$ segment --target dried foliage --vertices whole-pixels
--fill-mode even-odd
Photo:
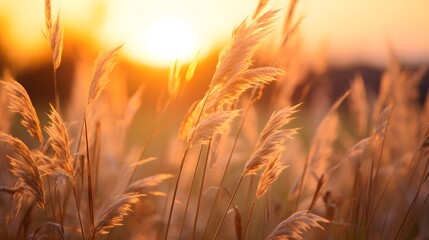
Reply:
[[[22,117],[21,124],[26,128],[30,135],[36,139],[41,143],[43,141],[43,137],[38,117],[27,92],[22,85],[13,79],[9,81],[2,81],[5,90],[9,97],[9,107],[12,112],[19,113]]]
[[[46,27],[48,34],[51,48],[52,60],[54,68],[54,70],[58,69],[61,63],[62,52],[63,48],[63,30],[61,25],[60,24],[60,16],[59,12],[56,19],[53,23],[52,21],[51,6],[51,1],[49,0],[45,0],[45,19]]]
[[[90,239],[96,239],[100,235],[104,235],[109,233],[113,227],[122,226],[123,219],[131,210],[131,206],[139,201],[140,197],[145,196],[137,193],[126,193],[114,199],[111,204],[100,213],[97,219],[93,229],[91,230]]]
[[[208,116],[199,123],[196,127],[192,129],[190,135],[188,135],[188,144],[192,146],[192,145],[197,144],[207,144],[210,138],[215,135],[223,133],[230,125],[233,120],[240,114],[240,110],[233,110],[231,111],[220,111],[212,114]]]
[[[12,157],[8,157],[11,161],[11,170],[13,174],[18,178],[23,185],[24,189],[33,197],[40,208],[45,209],[45,194],[43,189],[43,185],[41,176],[31,153],[27,146],[20,140],[9,135],[8,134],[0,133],[0,139],[2,142],[6,142],[12,145],[15,151],[18,158]]]
[[[284,169],[287,168],[280,160],[279,157],[275,158],[269,162],[261,176],[261,178],[258,184],[256,195],[256,198],[260,198],[263,194],[265,194],[273,182],[275,182]]]
[[[257,59],[256,51],[275,28],[281,11],[265,11],[269,1],[261,0],[252,18],[248,18],[235,28],[230,40],[220,54],[213,76],[202,76],[211,81],[202,97],[190,107],[179,129],[178,117],[183,116],[188,106],[182,105],[203,92],[187,94],[196,89],[190,79],[205,73],[197,68],[199,55],[185,70],[186,64],[177,59],[160,95],[149,86],[139,87],[130,98],[128,92],[133,84],[114,82],[120,86],[101,102],[100,96],[106,87],[122,46],[101,52],[95,61],[93,72],[86,73],[86,59],[74,66],[79,79],[91,79],[89,89],[79,88],[78,93],[89,92],[83,103],[64,107],[84,110],[84,125],[81,113],[64,115],[60,112],[55,73],[61,64],[63,35],[59,14],[54,18],[51,13],[51,1],[45,0],[46,35],[50,42],[55,84],[55,109],[51,105],[47,119],[39,121],[36,110],[43,109],[43,103],[35,109],[25,88],[5,73],[0,90],[0,239],[95,239],[100,238],[119,239],[229,239],[233,237],[240,239],[428,239],[429,205],[428,173],[429,119],[429,97],[423,102],[423,81],[427,66],[403,67],[397,59],[393,59],[382,76],[378,92],[357,73],[350,83],[350,89],[332,104],[327,99],[340,90],[337,86],[327,84],[320,88],[307,78],[305,59],[300,59],[300,38],[296,38],[303,16],[296,16],[298,0],[291,0],[285,12],[284,30],[270,65],[265,64],[268,58]],[[26,140],[27,133],[13,126],[12,113],[21,114],[21,124],[37,142]],[[124,218],[132,211],[136,212],[126,222]],[[264,169],[256,186],[256,175]],[[348,97],[349,110],[342,105]],[[70,150],[73,142],[77,147],[75,152]],[[44,140],[42,126],[48,136]],[[281,174],[287,165],[288,174]],[[326,102],[321,96],[327,92]],[[217,213],[224,210],[222,218]],[[322,231],[306,231],[327,228]]]
[[[300,105],[296,105],[292,107],[287,107],[272,114],[270,118],[266,124],[260,135],[254,150],[250,158],[246,163],[243,173],[243,175],[248,175],[255,174],[261,168],[266,165],[272,160],[278,158],[286,149],[286,141],[292,139],[294,135],[296,135],[298,129],[281,129],[293,119],[292,115],[296,113],[299,106]]]
[[[304,233],[312,228],[319,228],[324,229],[319,223],[328,223],[329,221],[321,217],[311,213],[305,210],[299,211],[290,216],[285,220],[279,224],[276,228],[266,239],[267,240],[293,239],[303,239],[302,236]]]
[[[55,156],[52,160],[54,161],[47,161],[47,164],[51,164],[50,166],[48,165],[50,169],[57,169],[54,172],[67,177],[70,179],[73,179],[74,170],[72,157],[70,151],[70,142],[67,131],[66,127],[57,111],[51,105],[51,111],[49,115],[50,123],[45,129],[49,136],[49,142],[55,152]]]
[[[120,51],[123,45],[121,45],[108,51],[107,50],[100,52],[95,62],[95,64],[92,78],[88,96],[88,106],[92,103],[99,97],[101,93],[107,86],[109,82],[109,76],[113,69],[116,64],[116,58]]]

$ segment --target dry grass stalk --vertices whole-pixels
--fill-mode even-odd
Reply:
[[[60,65],[63,46],[63,30],[60,24],[60,16],[59,12],[56,19],[52,24],[51,5],[51,1],[49,0],[45,0],[45,18],[46,28],[47,30],[49,35],[49,39],[51,47],[52,58],[54,69],[55,71]]]
[[[237,75],[250,67],[252,63],[251,59],[264,38],[267,35],[272,31],[278,11],[268,11],[247,25],[244,20],[234,31],[232,39],[222,51],[219,56],[219,60],[216,67],[216,71],[211,82],[211,86],[213,86],[224,81],[231,79]]]
[[[339,117],[337,113],[337,110],[341,104],[349,95],[351,91],[346,91],[331,107],[326,115],[322,121],[317,128],[305,161],[303,171],[301,175],[298,187],[291,192],[291,196],[297,196],[296,205],[296,209],[300,201],[301,194],[303,190],[303,186],[305,182],[306,178],[307,169],[310,165],[313,171],[317,168],[321,168],[317,165],[322,164],[327,164],[327,160],[334,150],[332,145],[336,139],[338,134],[337,130],[339,123]]]
[[[211,113],[219,109],[225,104],[230,104],[236,101],[241,94],[248,89],[273,81],[275,76],[282,74],[281,70],[273,68],[264,68],[248,70],[252,63],[252,58],[254,54],[266,35],[272,31],[274,22],[278,11],[270,11],[248,24],[244,20],[234,31],[232,39],[222,51],[219,56],[219,60],[213,77],[210,85],[210,89],[200,101],[191,107],[182,124],[180,131],[180,136],[185,136],[195,124],[201,113]]]
[[[3,236],[7,236],[6,239],[13,239],[14,237],[12,232],[13,232],[18,224],[17,223],[18,217],[19,217],[21,213],[23,208],[24,200],[25,195],[21,194],[14,194],[12,197],[11,206],[9,207],[5,217],[4,218],[4,228],[5,235],[0,235]],[[15,184],[15,186],[20,188],[22,187],[22,183],[17,183],[19,184]]]
[[[258,4],[257,8],[253,16],[253,18],[257,17],[262,11],[267,4],[268,4],[269,0],[260,0]]]
[[[349,149],[346,155],[346,159],[354,162],[359,166],[362,160],[363,155],[371,141],[371,139],[372,138],[369,137],[365,138],[356,143],[354,146]]]
[[[233,208],[234,214],[235,212],[234,222],[235,230],[237,239],[241,239],[242,237],[243,232],[242,221],[242,217],[240,213],[239,209],[237,205],[236,204]]]
[[[9,130],[12,124],[11,118],[13,114],[12,113],[9,109],[9,97],[7,96],[5,88],[3,84],[0,84],[0,116],[2,116],[0,119],[0,131],[3,132],[7,133]],[[5,70],[4,70],[1,77],[0,83],[4,81],[9,82],[10,82],[12,78],[11,77],[9,71]]]
[[[208,144],[209,138],[213,136],[218,134],[222,134],[229,126],[234,119],[236,117],[240,114],[241,110],[232,110],[230,111],[220,111],[212,114],[208,116],[204,119],[198,123],[198,125],[193,128],[191,132],[188,136],[188,144],[191,146],[195,144]]]
[[[285,23],[284,25],[283,32],[288,33],[286,32],[290,31],[291,27],[294,17],[296,9],[297,3],[298,5],[298,0],[291,0],[289,4],[288,13],[286,15]]]
[[[186,113],[184,118],[179,129],[179,133],[178,134],[180,139],[185,139],[188,135],[190,131],[194,126],[193,124],[197,117],[197,109],[199,106],[200,101],[196,100],[198,101],[193,102]]]
[[[207,104],[206,111],[210,111],[216,107],[220,108],[225,105],[231,105],[238,100],[239,96],[249,89],[253,89],[259,87],[261,87],[274,81],[275,81],[277,76],[284,74],[284,71],[277,68],[267,67],[259,67],[261,68],[249,69],[244,71],[233,78],[218,85],[213,88],[213,97]]]
[[[71,180],[73,179],[73,163],[70,151],[70,141],[68,135],[67,130],[60,116],[51,104],[51,111],[48,115],[50,120],[49,126],[45,128],[45,129],[49,136],[50,143],[55,153],[55,161],[52,162],[54,168],[56,168],[58,174],[63,175],[67,177]]]
[[[330,112],[319,125],[315,134],[313,138],[311,146],[308,155],[309,162],[312,170],[318,173],[322,173],[325,169],[322,167],[327,164],[329,159],[333,154],[334,148],[333,144],[337,139],[339,131],[338,130],[340,125],[339,122],[339,116],[337,112]]]
[[[120,123],[121,131],[121,139],[123,139],[124,138],[127,131],[130,127],[137,113],[141,106],[142,101],[141,100],[144,89],[144,87],[140,86],[128,101],[124,111],[123,114],[123,118],[122,118]]]
[[[318,183],[315,192],[314,192],[312,201],[308,209],[309,209],[310,212],[314,207],[324,188],[326,184],[327,180],[324,174],[322,174],[318,181]]]
[[[41,143],[43,141],[43,137],[38,117],[28,94],[22,85],[13,79],[9,79],[12,81],[2,81],[3,86],[9,97],[9,107],[12,112],[19,113],[22,117],[21,124],[26,128],[30,135],[36,139]]]
[[[123,225],[122,223],[124,216],[128,215],[128,212],[132,211],[131,208],[132,204],[138,203],[140,197],[145,196],[138,193],[127,193],[122,195],[113,200],[113,201],[108,207],[101,212],[97,219],[93,229],[91,230],[90,239],[96,239],[100,235],[109,234],[112,228]]]
[[[283,170],[287,168],[289,166],[284,166],[282,162],[280,160],[280,156],[278,156],[269,162],[261,176],[260,180],[258,184],[256,195],[256,198],[259,199],[262,195],[266,193],[268,189],[274,181],[276,181],[279,176]]]
[[[350,98],[351,102],[350,106],[351,108],[352,116],[356,116],[355,120],[357,127],[357,131],[360,136],[364,135],[367,129],[368,123],[368,105],[364,81],[362,75],[356,75],[351,85],[350,92]]]
[[[182,79],[180,75],[181,69],[182,67],[180,63],[179,65],[179,60],[177,57],[176,59],[170,68],[169,76],[168,81],[168,85],[167,83],[168,88],[167,88],[169,96],[174,97],[172,98],[176,97],[179,91]]]
[[[380,115],[377,119],[373,130],[371,135],[374,146],[375,145],[379,144],[380,142],[383,138],[385,134],[386,130],[389,120],[392,108],[392,106],[388,106],[384,108],[384,109],[380,114]]]
[[[42,180],[41,176],[31,153],[27,146],[20,140],[9,135],[8,134],[0,133],[0,141],[7,142],[13,146],[17,154],[21,158],[16,158],[10,157],[11,163],[12,173],[23,183],[23,187],[35,200],[38,206],[43,209],[45,208],[45,197]]]
[[[95,66],[88,96],[88,106],[92,103],[98,98],[101,93],[107,86],[109,82],[109,76],[113,69],[116,63],[115,59],[119,53],[123,45],[121,45],[108,51],[104,51],[100,52],[95,62]]]
[[[185,75],[185,82],[187,83],[191,82],[190,81],[193,77],[197,66],[199,62],[199,57],[200,53],[198,52],[193,60],[189,65]]]
[[[268,164],[270,160],[274,159],[283,153],[286,149],[286,141],[293,138],[291,137],[296,134],[298,129],[281,129],[284,125],[288,123],[293,119],[291,115],[297,112],[298,105],[291,107],[287,107],[279,111],[272,114],[260,136],[253,152],[249,160],[247,161],[239,180],[234,190],[231,198],[218,226],[213,239],[215,239],[218,235],[229,208],[245,176],[255,174],[259,169]],[[246,235],[246,229],[250,220],[249,216],[244,232]],[[255,205],[255,201],[251,209],[251,213]]]
[[[155,174],[155,175],[138,180],[134,182],[128,187],[127,192],[141,192],[141,190],[150,187],[158,186],[160,184],[164,181],[170,179],[174,177],[174,175],[170,174]]]
[[[135,167],[140,166],[153,161],[157,159],[157,157],[147,157],[149,158],[142,159],[138,161],[134,162],[129,165],[131,167]]]
[[[279,224],[276,228],[266,239],[267,240],[293,239],[303,239],[302,236],[304,233],[312,228],[319,228],[324,229],[318,222],[325,223],[329,223],[329,221],[321,217],[314,214],[310,213],[306,210],[296,212],[290,216],[285,220]]]
[[[297,112],[298,105],[291,107],[287,107],[277,112],[273,113],[262,131],[258,139],[255,149],[252,154],[250,158],[246,163],[243,173],[243,175],[247,175],[254,174],[261,168],[282,153],[286,149],[285,142],[288,140],[292,139],[295,134],[297,134],[298,129],[280,129],[285,125],[289,123],[293,119],[292,115]]]

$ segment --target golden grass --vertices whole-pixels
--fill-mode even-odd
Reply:
[[[185,74],[176,62],[165,90],[168,99],[159,98],[163,110],[148,118],[152,128],[148,133],[141,134],[142,124],[134,124],[143,107],[144,86],[139,87],[131,97],[124,97],[120,114],[114,113],[108,92],[111,76],[123,46],[101,51],[95,61],[88,89],[81,90],[88,94],[81,106],[71,106],[70,109],[84,109],[79,114],[66,116],[59,108],[59,94],[56,90],[56,74],[61,62],[63,35],[59,15],[52,21],[50,0],[45,0],[45,17],[54,73],[55,105],[50,107],[46,122],[40,121],[29,95],[21,84],[5,75],[0,88],[0,100],[9,109],[1,109],[1,127],[15,124],[8,116],[12,113],[20,113],[21,125],[36,141],[30,142],[15,137],[16,130],[4,129],[0,134],[0,239],[222,239],[394,239],[427,238],[428,208],[429,96],[422,105],[418,99],[419,85],[426,68],[406,69],[393,60],[380,80],[380,92],[372,98],[363,77],[357,74],[347,90],[335,101],[324,106],[322,98],[317,98],[315,106],[307,102],[297,103],[293,93],[304,95],[324,90],[312,88],[299,80],[300,64],[294,64],[293,48],[284,43],[294,37],[302,19],[294,20],[297,1],[291,1],[285,19],[283,48],[288,48],[288,55],[276,54],[269,67],[263,63],[255,64],[256,52],[266,38],[276,27],[274,23],[283,11],[264,11],[269,1],[260,1],[253,16],[236,27],[230,40],[220,53],[214,76],[205,76],[210,82],[204,95],[191,106],[179,106],[186,91],[185,84],[191,84],[194,73],[199,72],[196,59]],[[262,99],[262,107],[255,104],[267,91],[263,91],[269,84],[274,95],[270,100]],[[325,117],[313,119],[316,112]],[[130,139],[130,132],[140,137]]]

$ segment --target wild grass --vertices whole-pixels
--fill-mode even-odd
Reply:
[[[302,17],[295,21],[295,9],[298,1],[292,1],[287,11],[265,11],[268,1],[261,1],[254,14],[236,27],[230,40],[221,52],[214,74],[205,76],[210,80],[204,95],[191,106],[177,106],[186,91],[185,84],[192,84],[192,75],[198,70],[197,61],[192,62],[184,74],[176,60],[165,90],[169,94],[152,101],[162,109],[148,120],[153,123],[148,134],[137,139],[128,137],[140,124],[133,124],[143,108],[144,87],[139,87],[131,97],[124,97],[119,113],[112,111],[115,101],[110,98],[111,82],[122,46],[100,51],[85,89],[79,84],[77,99],[70,104],[82,103],[78,106],[60,105],[56,71],[60,68],[63,46],[63,32],[58,14],[56,20],[52,21],[50,1],[45,0],[46,29],[52,57],[55,102],[42,122],[25,88],[5,73],[0,86],[0,225],[0,239],[308,239],[428,239],[429,157],[429,97],[421,104],[418,93],[425,67],[404,68],[394,58],[381,78],[379,93],[372,95],[362,75],[357,75],[341,96],[326,104],[322,97],[323,89],[316,89],[299,79],[300,65],[295,63],[293,40]],[[255,64],[258,48],[275,28],[275,21],[284,14],[282,49],[287,48],[287,54],[277,54],[269,66]],[[32,137],[26,142],[16,137],[10,126],[17,124],[11,114],[16,114],[22,129]],[[308,93],[318,95],[314,104],[305,101]]]

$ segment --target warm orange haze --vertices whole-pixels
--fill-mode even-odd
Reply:
[[[428,1],[336,0],[208,0],[108,1],[23,0],[0,2],[0,201],[0,239],[240,239],[429,239],[429,94],[429,40]]]
[[[177,40],[187,42],[185,53],[178,54],[186,56],[188,62],[199,49],[204,55],[214,48],[223,45],[228,38],[233,27],[238,24],[256,8],[258,1],[231,1],[227,0],[209,1],[188,0],[180,1],[169,0],[149,1],[118,0],[98,1],[77,1],[59,1],[52,4],[55,10],[61,9],[61,16],[69,41],[76,38],[104,46],[111,46],[116,44],[125,43],[125,55],[144,64],[159,66],[169,66],[171,59],[177,53],[166,53],[166,51],[176,51],[178,45]],[[429,7],[429,2],[422,0],[404,1],[400,0],[386,1],[378,0],[372,1],[306,0],[297,5],[297,16],[305,16],[299,30],[305,55],[308,61],[314,63],[314,55],[320,55],[327,60],[340,65],[362,62],[379,66],[387,63],[389,56],[389,48],[393,49],[400,58],[411,63],[429,60],[429,22],[426,14]],[[26,1],[0,1],[0,16],[2,20],[2,31],[9,33],[1,38],[7,55],[17,65],[30,61],[31,57],[37,58],[44,54],[44,39],[41,29],[44,23],[43,14],[37,11],[44,1]],[[157,35],[168,35],[168,39],[161,40],[156,48],[166,45],[158,57],[151,44],[156,41]],[[269,7],[287,9],[288,1],[269,1]],[[20,48],[13,51],[7,50],[14,45]],[[160,28],[158,33],[153,32],[153,28]],[[178,26],[173,26],[172,22],[177,22]],[[179,31],[184,33],[179,35]]]

